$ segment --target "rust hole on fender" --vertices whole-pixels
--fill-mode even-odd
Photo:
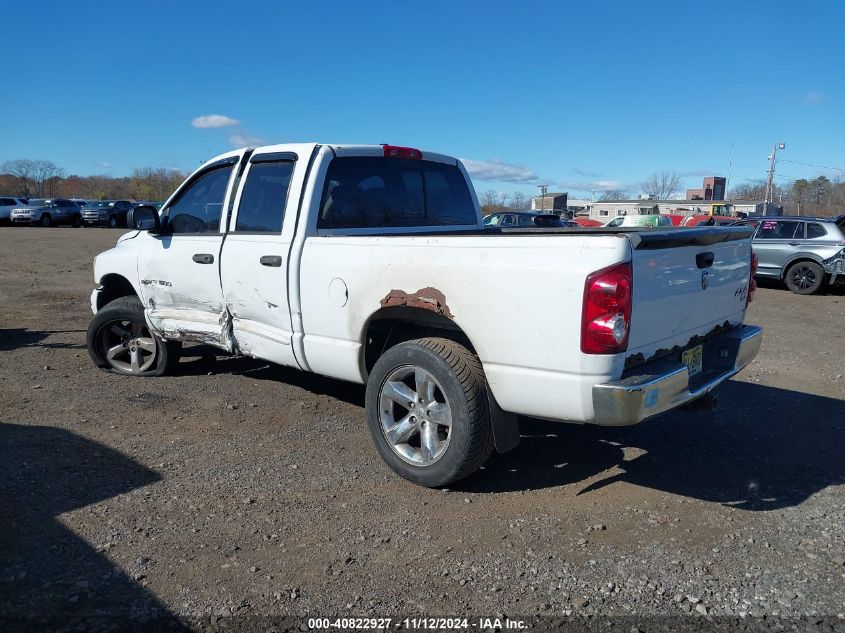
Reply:
[[[445,294],[433,287],[427,287],[410,294],[402,290],[393,289],[382,299],[380,303],[382,307],[405,306],[419,308],[431,311],[451,319],[453,316],[446,302]]]

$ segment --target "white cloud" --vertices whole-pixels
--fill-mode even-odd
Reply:
[[[196,128],[220,128],[233,126],[241,124],[238,120],[227,116],[216,114],[209,114],[196,117],[191,121],[191,125]]]
[[[266,144],[265,139],[245,133],[234,133],[229,136],[229,142],[233,147],[238,148],[250,146],[257,146]]]
[[[467,171],[473,178],[484,181],[492,181],[516,183],[529,184],[537,181],[537,175],[529,169],[523,166],[498,160],[478,161],[467,159],[461,159]]]
[[[105,168],[111,168],[112,166],[113,165],[109,162],[105,161],[100,161],[99,164],[100,167]]]
[[[627,190],[629,186],[619,181],[611,180],[594,180],[592,181],[568,181],[556,183],[554,187],[564,190],[587,191],[598,191]]]

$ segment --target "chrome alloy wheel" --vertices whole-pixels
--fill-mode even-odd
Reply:
[[[813,286],[816,282],[816,275],[814,269],[806,265],[799,265],[790,271],[790,277],[793,284],[798,288],[802,290],[805,290]]]
[[[158,349],[156,340],[151,334],[145,323],[122,320],[109,323],[101,329],[99,342],[103,357],[112,368],[122,373],[133,374],[143,373],[153,367],[156,361]]]
[[[431,374],[418,366],[406,365],[395,369],[382,384],[379,393],[379,415],[383,434],[391,448],[401,459],[415,466],[429,466],[442,457],[450,441],[452,420],[451,409],[441,386]]]

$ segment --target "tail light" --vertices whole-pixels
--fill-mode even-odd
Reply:
[[[749,285],[746,305],[752,302],[754,293],[757,287],[755,276],[759,266],[758,256],[752,252],[750,266],[750,272]]]
[[[407,147],[395,146],[383,144],[384,157],[393,158],[402,158],[418,160],[422,160],[422,152],[418,149]]]
[[[624,352],[627,348],[630,329],[632,298],[632,264],[627,262],[609,267],[590,274],[586,279],[582,312],[581,351],[587,354],[608,354]]]

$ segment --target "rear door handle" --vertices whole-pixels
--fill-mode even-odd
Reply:
[[[789,242],[789,245],[793,246],[797,246],[800,245],[800,242]]]
[[[212,264],[214,261],[214,256],[211,254],[205,254],[199,253],[201,254],[194,254],[192,258],[194,262],[201,264]]]
[[[265,266],[272,267],[281,267],[282,263],[282,257],[275,255],[266,255],[260,257],[260,263]]]
[[[711,252],[704,252],[696,255],[696,263],[698,268],[707,268],[713,265],[714,259],[714,254]]]

